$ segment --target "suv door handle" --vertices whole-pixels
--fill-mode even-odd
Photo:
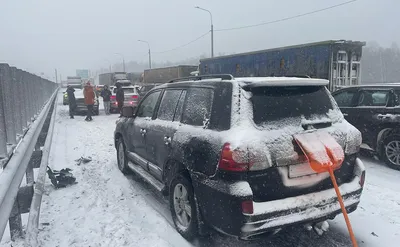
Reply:
[[[164,136],[164,144],[166,145],[170,145],[172,141],[172,138],[170,137]]]
[[[345,115],[345,117],[348,116],[348,113],[342,113],[344,117]]]
[[[146,129],[140,129],[140,132],[143,137],[145,136],[147,132]]]

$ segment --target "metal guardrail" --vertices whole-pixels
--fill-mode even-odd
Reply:
[[[6,64],[0,64],[0,165],[3,169],[0,173],[0,240],[1,240],[8,221],[9,223],[12,240],[23,236],[21,214],[29,212],[33,194],[33,186],[34,182],[33,169],[35,164],[42,159],[42,153],[41,146],[48,133],[41,133],[50,109],[54,102],[57,93],[58,85],[50,81],[8,65]],[[26,186],[20,188],[20,185],[26,173]]]
[[[38,234],[39,219],[42,196],[44,192],[45,181],[48,163],[51,147],[53,137],[53,133],[55,120],[56,108],[56,104],[54,104],[53,110],[52,114],[48,117],[50,121],[46,139],[44,145],[41,149],[42,153],[42,158],[40,164],[38,173],[37,178],[35,183],[34,192],[32,199],[28,221],[26,229],[25,244],[26,247],[34,247],[38,246],[37,238]]]

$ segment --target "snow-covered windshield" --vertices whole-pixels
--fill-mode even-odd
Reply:
[[[255,123],[261,125],[266,122],[279,120],[283,119],[303,116],[307,118],[313,115],[325,115],[334,108],[325,87],[321,86],[302,86],[296,87],[290,86],[292,87],[265,87],[253,88],[252,91],[253,95],[251,99],[253,107],[253,119]]]

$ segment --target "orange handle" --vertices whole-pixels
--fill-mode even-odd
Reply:
[[[358,247],[352,228],[347,212],[341,195],[335,178],[332,167],[329,167],[329,171],[330,177],[334,186],[335,191],[337,195],[339,203],[341,207],[342,212],[347,226],[348,230],[353,246],[354,247]]]

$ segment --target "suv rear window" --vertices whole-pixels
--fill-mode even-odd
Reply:
[[[136,92],[135,88],[122,88],[125,94],[137,94],[137,90]],[[116,94],[117,90],[117,88],[114,88],[113,91],[114,94]]]
[[[256,124],[262,124],[270,121],[274,121],[287,118],[304,116],[305,117],[309,117],[312,115],[325,115],[333,106],[324,86],[301,86],[297,87],[291,86],[289,87],[271,87],[253,88],[252,91],[253,95],[251,99],[253,106],[253,119]]]

